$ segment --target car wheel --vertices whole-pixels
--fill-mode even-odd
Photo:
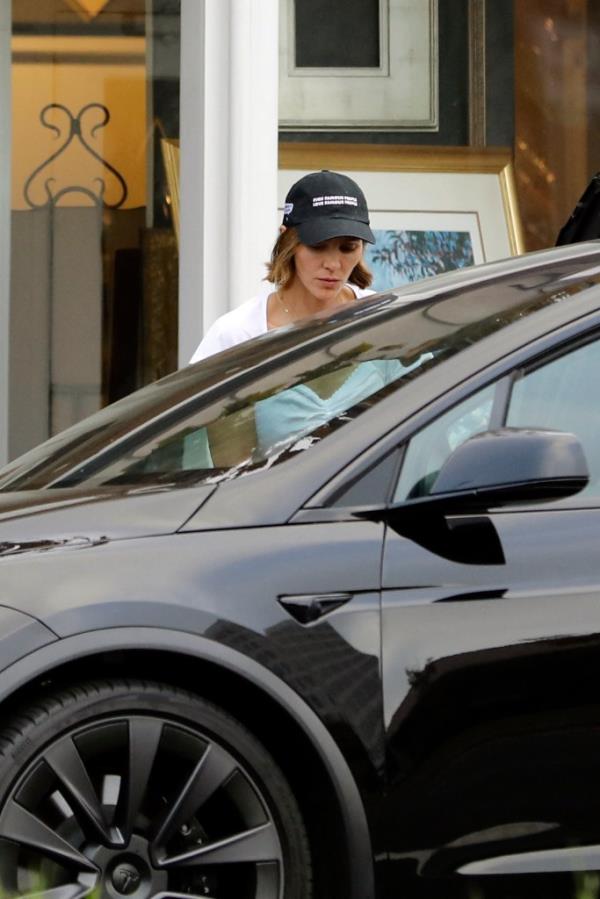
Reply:
[[[0,733],[0,895],[5,896],[34,894],[51,899],[75,899],[90,894],[113,899],[179,896],[218,899],[308,899],[312,895],[310,858],[305,830],[293,794],[273,760],[246,729],[222,710],[186,691],[150,682],[114,680],[84,684],[43,698],[6,725]]]

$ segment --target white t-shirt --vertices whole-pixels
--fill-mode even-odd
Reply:
[[[202,359],[267,332],[268,328],[267,317],[267,305],[271,290],[257,295],[236,308],[219,317],[209,329],[191,358],[190,363],[195,363]],[[362,289],[348,282],[347,286],[354,292],[356,299],[361,299],[375,292],[368,289]]]

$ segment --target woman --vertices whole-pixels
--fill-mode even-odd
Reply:
[[[368,289],[373,277],[363,263],[364,242],[374,242],[365,197],[356,183],[347,176],[328,170],[305,175],[292,186],[286,198],[280,235],[273,249],[266,280],[274,284],[275,290],[255,297],[218,319],[208,331],[191,360],[195,362],[273,329],[287,325],[313,314],[351,303],[374,292]],[[398,360],[374,360],[354,364],[346,358],[332,369],[330,365],[308,382],[279,389],[249,408],[241,408],[188,438],[185,448],[185,467],[244,466],[251,460],[256,463],[278,454],[300,436],[309,435],[343,415],[350,408],[396,379],[405,370]]]
[[[280,234],[273,249],[266,279],[274,285],[275,290],[255,297],[222,316],[211,326],[190,361],[194,362],[256,336],[307,317],[316,312],[332,309],[341,304],[351,303],[371,293],[368,288],[373,278],[363,262],[364,241],[374,243],[365,197],[358,185],[350,178],[342,174],[325,170],[306,175],[291,187],[286,197]]]

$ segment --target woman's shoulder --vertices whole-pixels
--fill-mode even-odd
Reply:
[[[260,293],[219,317],[209,328],[190,361],[195,362],[263,333],[266,329],[266,307],[268,292],[261,291]]]
[[[261,317],[264,315],[268,294],[260,293],[220,316],[211,327],[215,327],[221,334],[233,328],[244,328],[253,330],[260,327],[261,323]]]
[[[356,299],[361,299],[374,294],[376,292],[369,288],[361,288],[354,284],[348,281],[347,285],[353,292]]]

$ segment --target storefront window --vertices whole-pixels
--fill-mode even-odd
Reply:
[[[177,364],[177,246],[169,173],[169,151],[179,138],[179,73],[180,1],[172,0],[12,0],[12,195],[10,337],[10,453],[11,457],[140,386],[174,369]]]
[[[405,214],[432,209],[430,234],[446,236],[443,214],[463,208],[449,206],[456,175],[492,170],[499,152],[511,163],[511,192],[505,200],[513,216],[518,205],[519,233],[510,251],[536,250],[553,246],[560,231],[593,174],[600,169],[600,4],[595,0],[452,0],[410,0],[402,5],[402,20],[393,19],[396,5],[374,2],[329,4],[337,14],[321,16],[318,39],[308,25],[315,20],[317,3],[310,0],[280,0],[281,54],[279,123],[284,168],[351,167],[365,173],[388,172],[382,196],[391,196],[397,172],[444,172],[444,181],[436,189],[437,205],[427,206],[416,179],[403,181],[397,215],[386,218],[392,256],[396,247],[426,243],[437,264],[442,254],[424,230],[404,231]],[[471,254],[471,262],[488,262],[509,250],[490,251],[490,230],[482,226],[484,251]],[[343,40],[344,59],[321,49],[339,44],[340,21],[353,30],[355,41]],[[483,220],[487,209],[470,203]],[[374,212],[375,229],[383,219],[378,211]],[[376,209],[386,209],[377,196]],[[334,72],[328,66],[345,66]]]

